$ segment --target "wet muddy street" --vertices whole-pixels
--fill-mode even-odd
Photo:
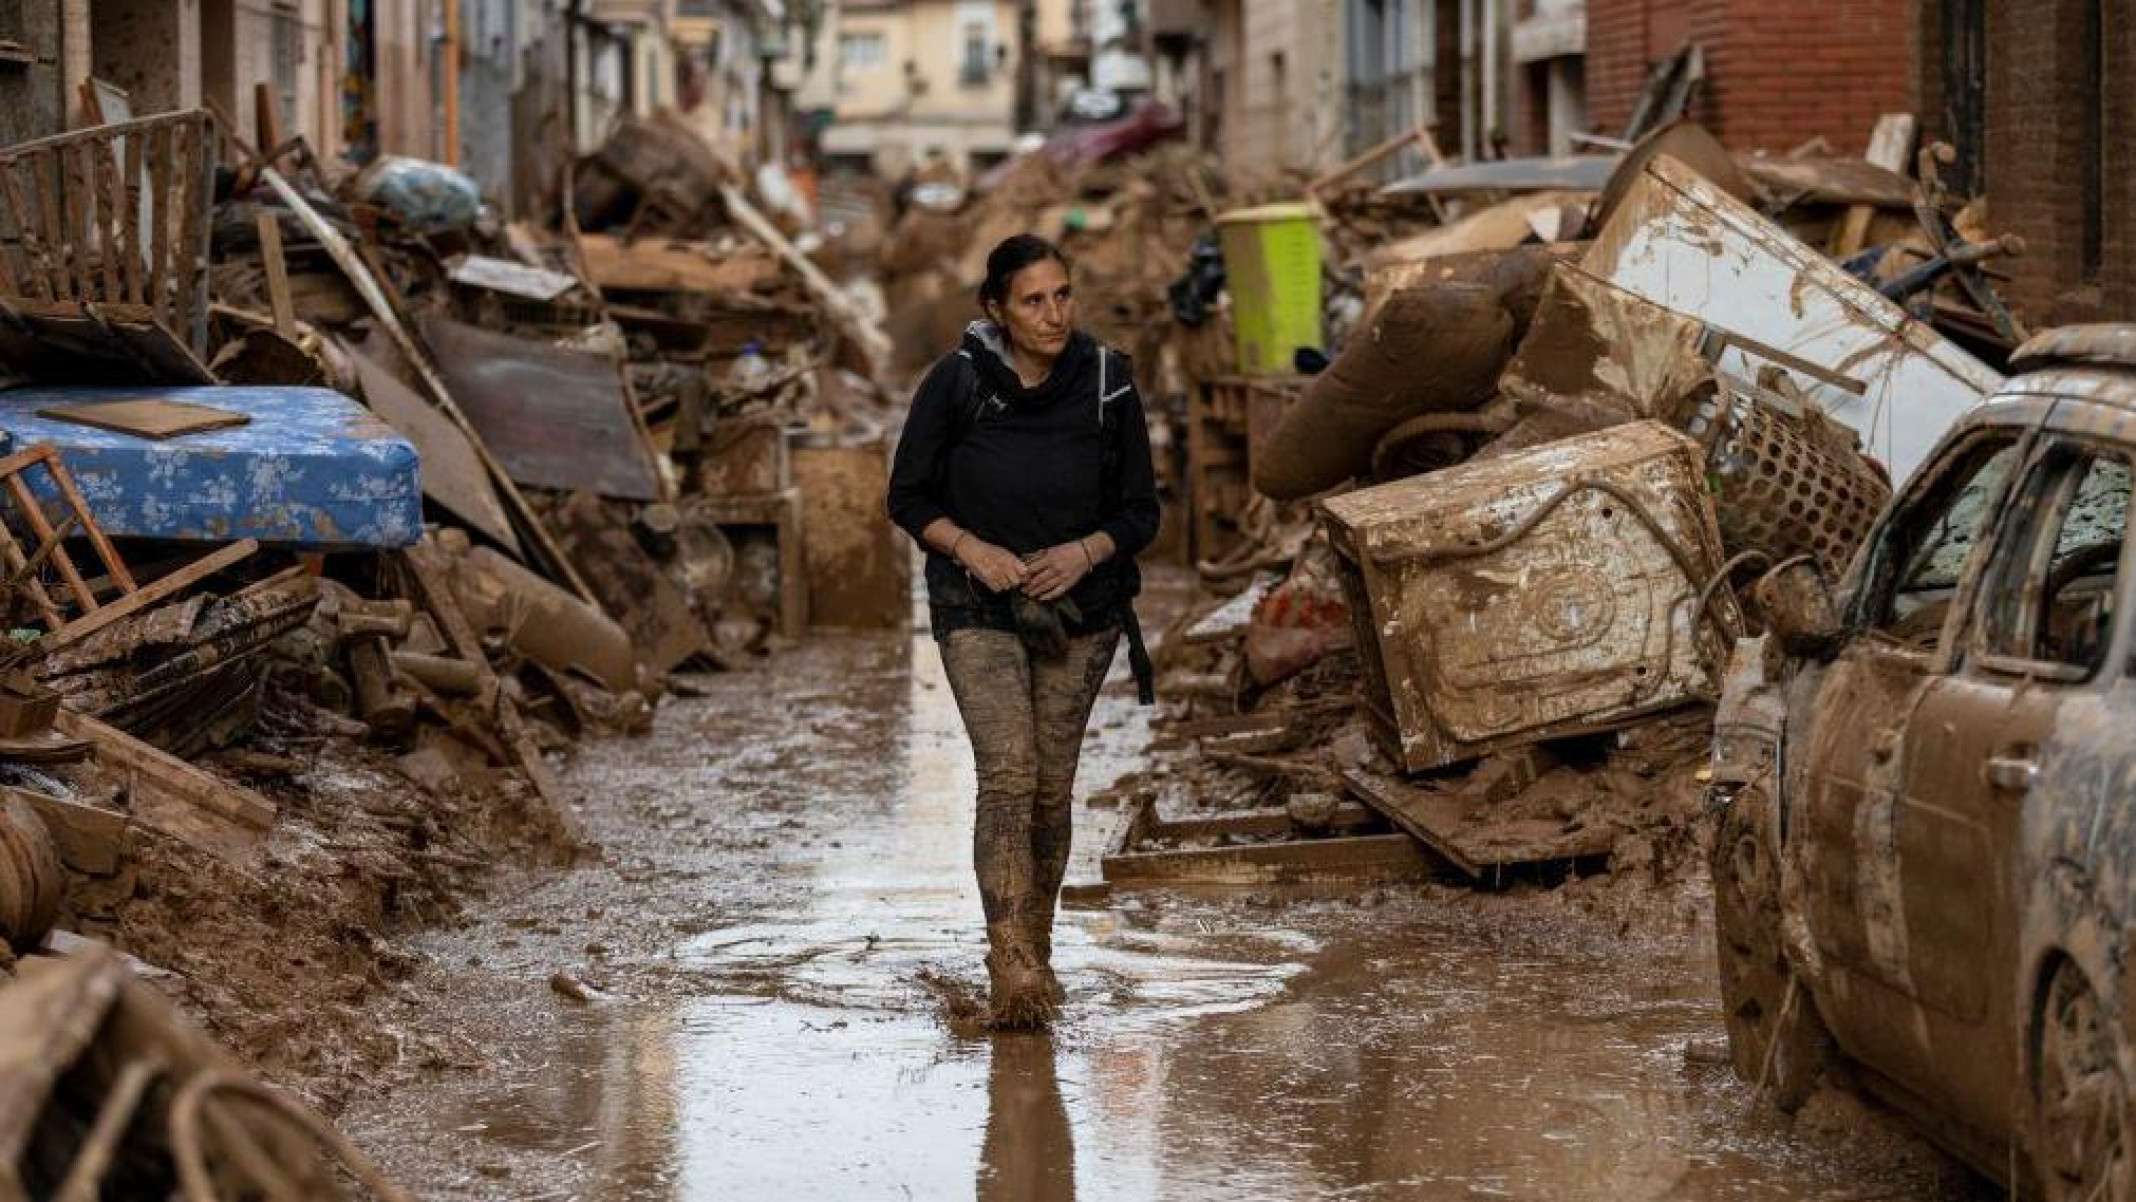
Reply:
[[[462,927],[416,941],[426,960],[396,1022],[451,1025],[451,1063],[410,1063],[343,1117],[351,1133],[424,1197],[541,1199],[1866,1198],[1978,1198],[1994,1194],[1880,1116],[1827,1096],[1790,1124],[1758,1109],[1726,1068],[1708,942],[1696,898],[1662,899],[1644,935],[1556,893],[1485,897],[1433,886],[1333,896],[1122,894],[1066,910],[1056,959],[1072,997],[1054,1034],[974,1037],[952,1030],[950,1003],[983,990],[983,937],[969,864],[971,761],[933,646],[923,635],[820,638],[755,672],[699,680],[708,695],[663,706],[652,738],[591,745],[570,770],[603,857],[577,870],[505,879]],[[1100,699],[1080,794],[1137,764],[1148,733],[1123,678]],[[1080,808],[1071,883],[1092,881],[1115,810]]]

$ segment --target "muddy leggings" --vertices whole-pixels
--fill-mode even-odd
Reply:
[[[1118,629],[1069,638],[1066,656],[1053,662],[1038,657],[1012,632],[973,628],[951,631],[940,644],[946,672],[975,752],[978,796],[973,854],[987,922],[1030,921],[1042,913],[1049,917],[1067,865],[1071,843],[1073,786],[1086,723],[1119,641]]]

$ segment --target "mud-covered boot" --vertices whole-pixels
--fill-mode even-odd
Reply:
[[[1066,1001],[1066,993],[1051,964],[1054,907],[1050,902],[1043,902],[1030,920],[1030,943],[1049,1002],[1057,1008]]]
[[[1057,1006],[1048,988],[1049,974],[1043,971],[1029,940],[1028,929],[1013,921],[990,924],[988,930],[990,949],[985,961],[990,981],[991,1025],[999,1030],[1040,1027],[1051,1021]]]

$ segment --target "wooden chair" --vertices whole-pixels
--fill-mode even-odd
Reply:
[[[197,357],[207,351],[209,211],[219,143],[212,116],[205,110],[190,110],[94,127],[0,149],[0,297],[16,313],[54,319],[83,312],[111,325],[150,321],[164,328]]]

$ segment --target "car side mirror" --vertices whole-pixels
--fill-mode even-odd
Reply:
[[[1785,562],[1761,576],[1750,589],[1751,602],[1787,656],[1824,658],[1838,647],[1843,631],[1833,591],[1816,562],[1806,556]]]

